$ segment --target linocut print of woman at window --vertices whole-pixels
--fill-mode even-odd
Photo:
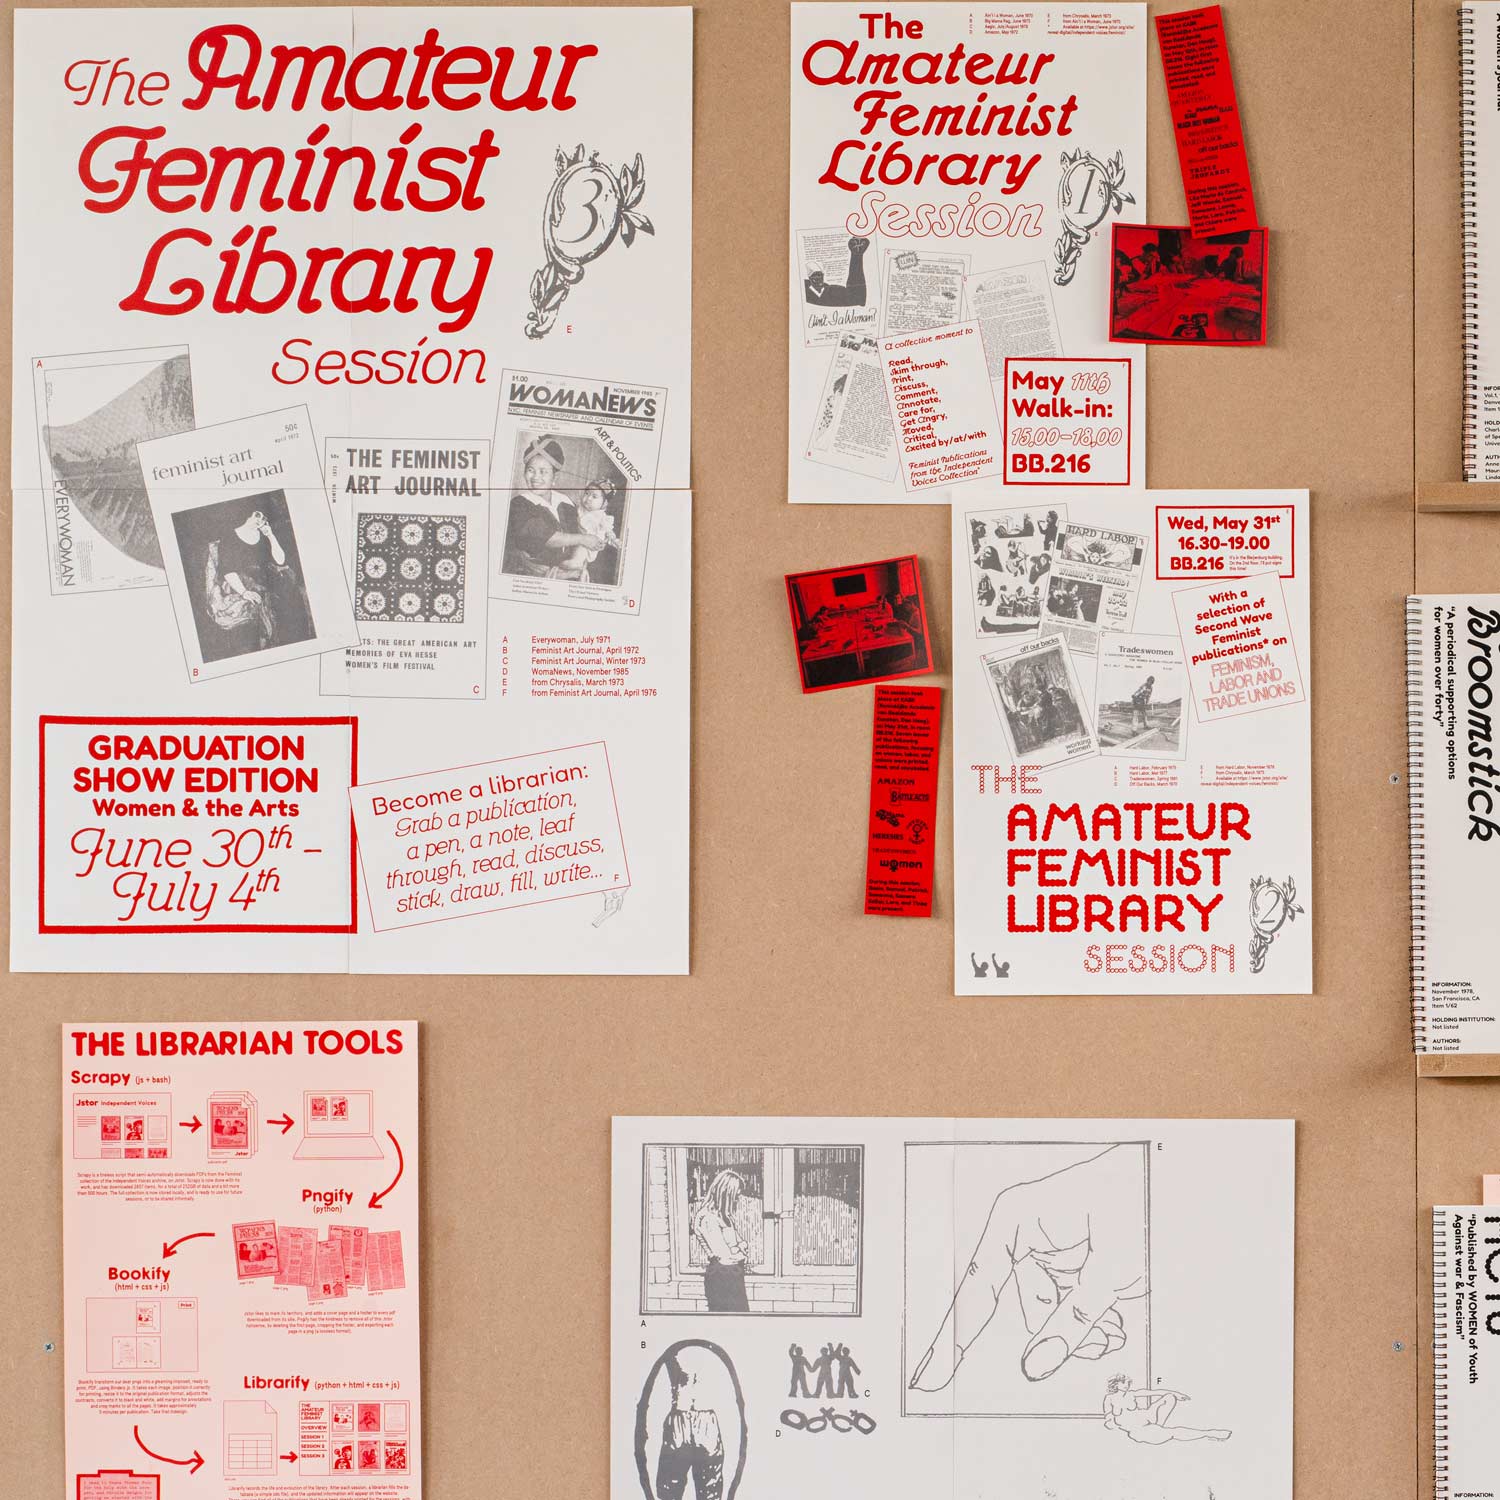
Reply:
[[[712,1180],[704,1196],[693,1210],[690,1219],[691,1233],[706,1257],[704,1273],[705,1294],[709,1312],[745,1312],[749,1310],[746,1288],[746,1247],[735,1225],[743,1190],[743,1181],[738,1172],[723,1168]]]

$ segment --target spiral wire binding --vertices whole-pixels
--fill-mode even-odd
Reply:
[[[1428,1006],[1426,963],[1426,927],[1427,911],[1423,742],[1424,724],[1423,691],[1424,672],[1423,643],[1423,607],[1421,597],[1411,596],[1406,601],[1406,672],[1408,757],[1407,776],[1411,878],[1411,937],[1410,960],[1414,1052],[1421,1053],[1429,1051]]]
[[[1451,1481],[1448,1402],[1447,1310],[1442,1292],[1446,1250],[1441,1213],[1435,1208],[1432,1213],[1433,1293],[1434,1429],[1434,1500],[1449,1500]]]
[[[1475,103],[1474,16],[1466,5],[1458,10],[1460,57],[1460,152],[1462,184],[1463,303],[1463,365],[1462,464],[1465,481],[1476,480],[1478,448],[1479,268]]]

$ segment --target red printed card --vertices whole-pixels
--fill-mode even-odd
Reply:
[[[1267,232],[1261,228],[1200,238],[1181,226],[1115,224],[1112,228],[1113,264],[1109,338],[1118,343],[1173,343],[1258,346],[1266,342]]]
[[[917,556],[906,556],[848,567],[785,575],[786,587],[803,691],[807,693],[932,671],[932,653]]]
[[[1155,17],[1191,230],[1197,237],[1259,228],[1220,6],[1213,6]]]
[[[882,686],[875,689],[865,907],[865,914],[917,917],[930,917],[932,909],[935,816],[941,712],[941,688]]]

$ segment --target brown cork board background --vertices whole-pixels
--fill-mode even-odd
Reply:
[[[951,997],[951,816],[942,818],[935,918],[926,922],[860,916],[870,725],[870,689],[800,695],[781,574],[916,551],[947,667],[948,512],[941,508],[788,507],[784,502],[788,15],[784,0],[700,0],[696,12],[694,481],[697,495],[694,594],[693,974],[685,980],[3,976],[6,1263],[0,1392],[9,1434],[4,1490],[19,1497],[58,1495],[63,1481],[61,1339],[59,1022],[80,1019],[420,1018],[422,1026],[425,1494],[438,1500],[608,1492],[609,1119],[613,1113],[773,1113],[1296,1117],[1298,1124],[1296,1482],[1299,1495],[1387,1500],[1429,1492],[1427,1213],[1432,1201],[1469,1201],[1500,1133],[1500,1083],[1415,1082],[1409,1046],[1404,761],[1401,598],[1412,588],[1497,587],[1500,518],[1414,517],[1413,478],[1458,478],[1457,30],[1451,0],[1225,0],[1226,20],[1261,215],[1274,234],[1269,343],[1261,350],[1153,350],[1149,358],[1148,480],[1157,487],[1297,486],[1312,490],[1316,994],[1312,998],[956,1000]],[[1148,47],[1151,219],[1181,223],[1185,213],[1155,42]],[[0,191],[0,284],[9,296],[9,148]],[[10,119],[10,27],[4,27],[0,110]]]

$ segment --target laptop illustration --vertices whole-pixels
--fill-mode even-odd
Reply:
[[[345,1160],[382,1159],[384,1154],[373,1134],[373,1095],[372,1091],[343,1090],[339,1091],[304,1091],[303,1138],[294,1154],[294,1160]]]

